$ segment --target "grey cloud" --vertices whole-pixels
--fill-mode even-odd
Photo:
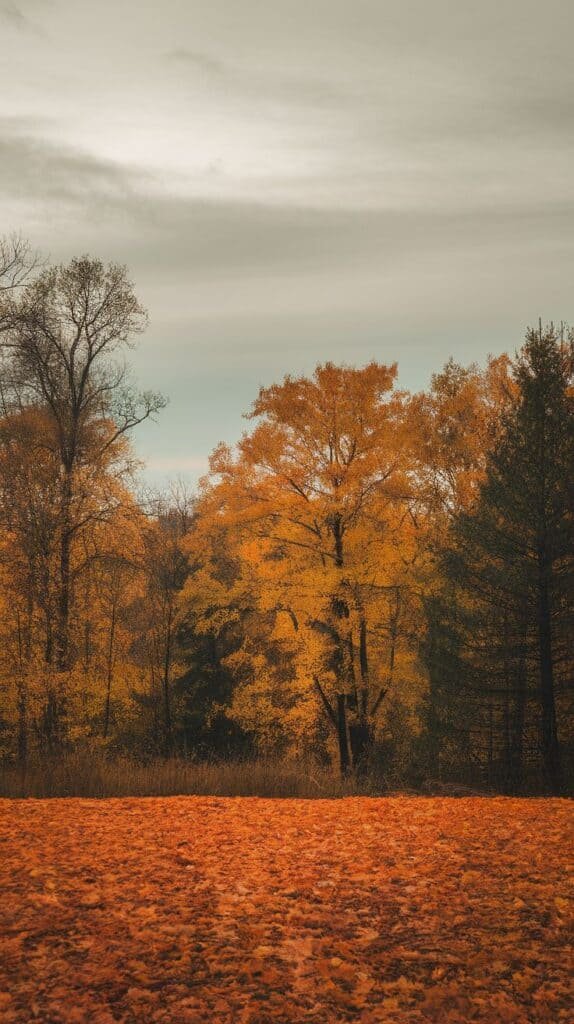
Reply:
[[[224,60],[205,52],[178,46],[163,55],[168,62],[178,64],[195,74],[209,77],[213,84],[221,88],[232,88],[236,94],[246,99],[257,100],[258,104],[275,103],[294,104],[307,103],[318,107],[347,106],[353,102],[353,90],[338,83],[305,75],[290,75],[278,70],[261,69],[255,64],[247,66]]]
[[[26,30],[29,26],[28,20],[20,9],[13,3],[2,3],[0,6],[0,18],[9,24],[19,29]]]
[[[487,144],[500,149],[510,144],[533,141],[537,149],[547,144],[552,137],[561,149],[568,148],[574,152],[574,76],[570,87],[567,82],[550,90],[546,87],[520,91],[501,86],[458,103],[454,101],[451,108],[437,111],[427,119],[417,123],[415,130],[419,139],[432,140],[437,145],[446,142],[467,146],[471,144],[477,147]]]
[[[133,360],[143,386],[155,385],[173,398],[158,427],[141,427],[141,451],[162,458],[203,457],[221,437],[233,440],[258,386],[290,372],[308,372],[317,360],[398,360],[405,386],[418,386],[452,353],[464,362],[520,344],[523,328],[538,318],[571,319],[574,213],[573,177],[574,67],[570,54],[574,14],[572,0],[484,0],[479,4],[434,0],[241,0],[164,0],[159,20],[153,0],[100,0],[99,5],[0,0],[0,34],[6,39],[2,109],[15,115],[0,122],[0,221],[3,230],[21,229],[34,246],[62,261],[82,251],[127,263],[152,322]],[[50,48],[25,32],[19,15],[50,27]],[[162,180],[129,159],[132,151],[163,165]],[[127,152],[125,165],[104,157]],[[80,137],[89,153],[74,147]]]
[[[26,135],[11,135],[0,123],[0,189],[6,205],[10,197],[24,201],[31,196],[48,211],[56,207],[62,220],[69,209],[69,232],[84,232],[87,240],[77,239],[83,251],[93,237],[110,248],[115,257],[119,248],[141,268],[161,274],[186,272],[198,279],[216,279],[231,273],[243,278],[259,273],[303,274],[345,267],[351,272],[360,268],[387,268],[412,257],[417,263],[428,254],[472,248],[477,252],[490,247],[525,247],[538,243],[571,248],[574,231],[574,203],[549,199],[513,207],[503,200],[457,210],[422,208],[387,210],[348,209],[238,200],[205,200],[160,194],[150,189],[152,178],[139,168],[118,165],[72,149],[66,149]]]
[[[441,62],[438,49],[436,66],[419,64],[422,46],[415,48],[411,73],[401,76],[397,71],[397,56],[387,38],[381,46],[390,59],[376,70],[368,61],[342,73],[334,66],[329,77],[310,77],[308,65],[297,73],[289,73],[288,64],[278,61],[276,68],[260,68],[256,59],[246,63],[199,50],[178,48],[165,55],[172,62],[179,63],[189,74],[190,88],[196,89],[198,74],[209,81],[210,92],[245,100],[260,112],[267,106],[283,106],[290,116],[298,116],[304,121],[316,120],[319,131],[318,142],[340,148],[346,158],[354,146],[358,159],[368,159],[386,143],[409,148],[412,153],[446,150],[470,152],[487,146],[493,157],[511,145],[555,146],[574,151],[574,64],[560,59],[549,69],[547,53],[538,73],[510,60],[482,66],[478,57],[486,39],[478,37],[476,54],[464,52],[464,61]],[[409,67],[409,48],[413,40],[397,39]],[[329,112],[329,121],[320,123],[321,112]],[[448,55],[448,38],[442,45]]]
[[[70,202],[98,200],[113,195],[125,196],[132,190],[136,173],[119,165],[84,152],[50,142],[40,136],[30,133],[30,123],[27,119],[21,122],[8,118],[0,119],[0,195],[21,198],[34,197],[36,202],[60,200]]]
[[[39,26],[25,14],[22,8],[10,0],[6,0],[6,2],[0,3],[0,19],[19,32],[35,35],[42,35],[43,33]]]
[[[169,61],[187,65],[202,72],[206,72],[210,74],[223,75],[231,69],[223,62],[203,52],[191,50],[184,47],[173,49],[165,54],[165,58]]]
[[[232,272],[241,277],[262,273],[304,274],[346,268],[349,273],[387,269],[411,259],[415,265],[429,255],[436,257],[442,252],[473,251],[477,254],[483,249],[538,246],[548,242],[573,249],[574,205],[552,204],[510,210],[496,203],[489,209],[456,214],[439,211],[410,212],[321,209],[258,205],[252,203],[157,200],[134,212],[148,238],[162,239],[163,269],[184,267],[197,278],[216,278]],[[149,246],[138,259],[153,266],[157,246]]]

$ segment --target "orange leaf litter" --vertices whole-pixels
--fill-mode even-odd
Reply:
[[[175,797],[143,799],[0,801],[1,836],[0,855],[1,906],[0,1013],[1,1024],[79,1024],[220,1022],[224,1024],[273,1024],[291,1022],[441,1022],[446,1024],[571,1021],[569,900],[567,859],[572,847],[572,804],[562,800],[388,798],[320,801]]]

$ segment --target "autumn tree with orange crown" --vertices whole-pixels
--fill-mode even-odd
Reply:
[[[221,445],[211,460],[212,479],[205,484],[195,536],[190,543],[198,563],[187,586],[186,601],[206,628],[221,629],[225,623],[223,591],[228,593],[227,609],[243,624],[244,641],[233,658],[240,684],[234,697],[234,711],[248,725],[251,716],[286,716],[295,731],[323,711],[337,739],[342,771],[365,763],[385,702],[399,696],[409,702],[418,684],[413,638],[416,613],[412,585],[421,557],[410,453],[413,441],[406,397],[395,388],[397,368],[373,362],[361,369],[327,363],[317,367],[312,377],[286,378],[282,384],[262,389],[250,413],[255,429],[244,435],[235,452]],[[222,542],[231,561],[226,582],[217,567]]]

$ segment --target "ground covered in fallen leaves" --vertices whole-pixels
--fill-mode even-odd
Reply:
[[[367,798],[318,801],[181,797],[95,800],[0,801],[0,1020],[5,1024],[39,1021],[51,1024],[164,1024],[272,1024],[292,1022],[434,1022],[464,1024],[471,1021],[524,1023],[572,1021],[569,998],[568,855],[572,848],[572,804],[562,800]]]

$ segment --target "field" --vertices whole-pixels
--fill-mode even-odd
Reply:
[[[1,883],[0,1018],[3,1024],[114,1024],[192,1024],[211,1021],[217,1024],[435,1022],[443,1024],[571,1021],[568,992],[568,851],[571,846],[572,805],[562,800],[410,798],[318,800],[189,797],[100,799],[0,800],[0,879]]]

